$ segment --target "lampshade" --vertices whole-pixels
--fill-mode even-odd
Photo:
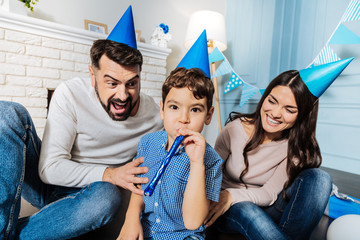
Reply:
[[[220,51],[224,51],[227,47],[226,34],[225,23],[225,19],[223,15],[217,12],[213,11],[204,10],[202,11],[198,11],[192,14],[189,21],[185,39],[185,48],[188,50],[194,43],[200,34],[205,30],[207,34],[207,40],[213,41],[213,48],[217,47]]]

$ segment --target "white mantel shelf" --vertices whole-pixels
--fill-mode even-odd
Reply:
[[[87,44],[92,44],[94,40],[101,39],[105,39],[107,35],[89,31],[60,24],[44,20],[22,15],[9,12],[4,10],[0,8],[0,26],[4,28],[10,28],[10,29],[22,31],[27,33],[40,35],[58,39],[70,41]],[[157,58],[162,59],[166,59],[171,52],[171,49],[159,47],[144,43],[140,42],[137,42],[138,48],[144,56]]]

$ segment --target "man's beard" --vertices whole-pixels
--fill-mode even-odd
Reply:
[[[130,96],[124,101],[121,100],[117,98],[110,98],[108,101],[107,105],[103,102],[99,94],[97,83],[96,81],[95,84],[95,91],[98,98],[102,106],[112,120],[119,121],[125,121],[130,115],[132,110],[133,110],[137,103],[139,99],[139,97],[133,104],[132,100],[132,97]],[[129,104],[129,105],[128,109],[124,112],[120,114],[115,114],[111,112],[111,105],[112,103]]]

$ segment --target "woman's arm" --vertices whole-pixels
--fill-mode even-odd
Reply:
[[[190,172],[184,195],[183,205],[182,207],[184,224],[186,228],[191,230],[198,229],[202,225],[207,214],[209,210],[210,201],[207,199],[205,185],[205,170],[204,159],[206,146],[206,142],[203,136],[199,133],[195,132],[186,129],[182,129],[179,133],[185,136],[184,143],[186,152],[189,157],[190,161]]]
[[[272,176],[260,187],[256,187],[240,188],[242,189],[236,188],[228,188],[226,189],[231,195],[233,199],[233,204],[244,201],[249,201],[254,203],[259,206],[269,206],[275,202],[279,193],[280,193],[283,188],[284,184],[288,179],[286,169],[287,161],[283,160],[276,168]]]

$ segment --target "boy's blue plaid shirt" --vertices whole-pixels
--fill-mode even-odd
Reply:
[[[174,155],[159,181],[151,197],[144,196],[145,209],[141,220],[145,237],[153,237],[153,239],[183,239],[190,235],[194,235],[204,240],[204,225],[196,230],[189,230],[185,228],[182,216],[182,206],[184,194],[190,170],[190,161],[182,145]],[[144,156],[144,163],[140,166],[147,166],[149,170],[148,174],[138,175],[141,177],[148,177],[150,182],[167,154],[166,147],[168,137],[166,131],[151,133],[146,135],[140,140],[137,157]],[[207,198],[212,201],[218,201],[221,186],[222,174],[221,164],[222,160],[212,147],[207,144],[204,160],[205,168],[205,178]],[[146,188],[148,184],[143,184],[142,189]]]

